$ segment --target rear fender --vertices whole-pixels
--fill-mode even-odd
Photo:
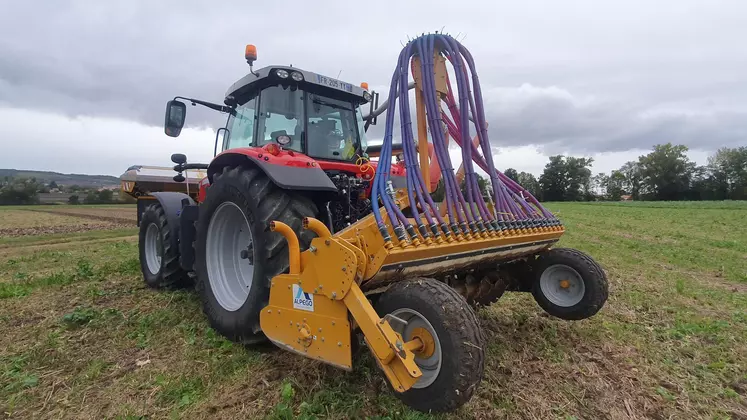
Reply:
[[[227,166],[238,166],[242,165],[259,168],[281,189],[307,191],[329,195],[337,194],[337,189],[326,174],[314,160],[298,152],[281,151],[280,155],[276,156],[268,153],[263,148],[238,148],[221,153],[212,161],[208,168],[208,178],[212,184],[213,176]]]
[[[186,194],[175,192],[155,192],[151,194],[159,203],[163,209],[166,217],[170,232],[170,238],[172,245],[176,249],[180,249],[181,217],[183,208],[187,206],[195,206],[194,200]]]

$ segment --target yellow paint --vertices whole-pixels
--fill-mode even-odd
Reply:
[[[322,236],[313,239],[308,250],[296,257],[300,262],[300,273],[283,274],[272,278],[269,305],[262,309],[260,317],[260,326],[269,339],[282,348],[347,369],[351,366],[349,313],[363,332],[376,359],[396,391],[403,392],[411,387],[422,374],[414,361],[415,356],[412,351],[404,347],[404,340],[391,327],[387,321],[380,318],[356,282],[356,278],[360,278],[367,260],[359,242],[326,236],[326,227],[317,220],[309,218],[304,220],[304,227],[312,229]],[[313,296],[313,312],[294,307],[294,287]],[[274,230],[287,233],[284,224],[273,222]],[[299,252],[295,246],[289,246],[289,252]]]
[[[318,237],[323,238],[327,238],[331,236],[331,233],[325,224],[314,218],[309,218],[307,217],[302,220],[302,225],[304,229],[308,229],[314,232]]]
[[[300,264],[299,253],[300,249],[298,240],[294,232],[287,224],[277,221],[272,221],[269,226],[271,231],[275,231],[284,236],[288,243],[289,253],[289,270],[290,274],[298,274],[300,271]]]
[[[430,186],[430,164],[428,150],[427,126],[426,115],[424,100],[424,96],[422,91],[417,85],[415,90],[416,106],[416,111],[418,138],[418,150],[421,173],[426,186]],[[413,62],[418,59],[416,57]]]
[[[429,331],[421,327],[419,327],[412,330],[412,340],[407,344],[414,343],[413,346],[418,346],[413,349],[413,351],[416,355],[423,358],[429,358],[435,353],[435,341]]]
[[[367,263],[363,277],[363,283],[374,278],[379,272],[382,266],[403,263],[412,263],[417,260],[444,257],[459,254],[541,241],[556,240],[560,238],[564,232],[563,226],[541,228],[536,232],[516,230],[509,231],[486,237],[470,235],[471,240],[461,234],[452,236],[457,240],[440,242],[432,240],[430,244],[421,243],[418,247],[411,246],[407,247],[395,246],[390,248],[386,247],[379,231],[373,215],[369,215],[342,231],[338,232],[333,236],[345,239],[349,242],[361,241],[366,247]],[[391,224],[388,220],[387,211],[382,206],[380,210],[395,241]],[[403,208],[409,205],[406,197],[398,197],[398,201]],[[417,221],[411,218],[411,223],[417,227]],[[502,258],[497,255],[496,263]]]
[[[385,243],[372,213],[333,236],[325,224],[313,218],[303,219],[303,228],[311,230],[318,236],[311,241],[309,249],[301,253],[296,235],[289,226],[279,222],[271,222],[271,229],[282,234],[288,241],[290,272],[272,278],[269,303],[260,314],[260,326],[269,339],[282,348],[346,369],[351,369],[351,322],[360,328],[376,361],[396,391],[403,392],[411,388],[423,374],[415,362],[416,357],[427,358],[435,353],[435,339],[425,328],[415,328],[407,338],[394,331],[386,319],[381,319],[362,291],[375,287],[378,281],[396,281],[398,273],[416,273],[419,266],[424,273],[428,270],[467,270],[478,264],[496,263],[546,249],[564,233],[563,227],[524,228],[492,232],[463,233],[459,230],[435,237],[420,235],[400,241],[396,238],[390,218],[385,209],[381,208],[381,213],[393,240]],[[413,74],[415,81],[419,163],[426,185],[430,185],[426,111],[423,98],[419,58],[413,58]],[[437,95],[445,95],[447,90],[445,59],[437,55],[434,60]],[[401,210],[410,206],[405,189],[396,190],[395,203]],[[362,167],[369,164],[360,156],[356,164]],[[410,219],[411,225],[416,226],[426,221]],[[566,288],[571,284],[563,279],[560,286]],[[463,167],[457,177],[463,178]]]
[[[351,340],[351,329],[348,319],[348,312],[344,303],[321,296],[314,295],[314,312],[293,308],[293,285],[298,283],[298,275],[282,274],[272,278],[269,304],[261,310],[260,325],[265,335],[281,348],[346,369],[352,369]]]

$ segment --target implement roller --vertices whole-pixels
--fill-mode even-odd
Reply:
[[[395,393],[406,404],[420,411],[453,411],[470,399],[483,376],[485,341],[473,308],[494,303],[506,291],[531,292],[542,309],[561,319],[580,320],[596,314],[608,298],[605,272],[588,256],[574,249],[551,248],[566,231],[560,221],[521,186],[495,169],[475,61],[465,47],[448,35],[436,33],[420,36],[404,46],[393,73],[387,100],[377,108],[378,95],[358,86],[289,66],[270,66],[254,71],[256,48],[248,45],[245,54],[251,72],[228,89],[223,105],[180,96],[166,104],[165,133],[176,138],[184,125],[187,101],[228,114],[226,126],[217,132],[215,149],[222,151],[208,164],[188,164],[184,155],[172,155],[179,182],[185,170],[206,170],[196,195],[162,191],[137,198],[148,201],[139,217],[141,267],[148,286],[169,287],[194,282],[211,327],[234,341],[250,344],[268,339],[280,348],[345,369],[353,370],[352,349],[360,333]],[[364,132],[386,111],[383,143],[368,147]],[[489,189],[480,190],[476,167],[489,176]],[[461,166],[455,171],[449,151],[460,149]],[[440,183],[444,192],[443,202],[436,202],[432,194]],[[411,121],[410,93],[414,93],[416,122]],[[394,142],[395,116],[399,116],[399,143]],[[369,103],[368,116],[360,109]]]

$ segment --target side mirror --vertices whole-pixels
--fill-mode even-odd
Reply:
[[[172,162],[178,165],[181,165],[187,162],[187,157],[183,154],[179,153],[171,154],[171,158]]]
[[[186,116],[186,106],[184,103],[174,100],[172,100],[167,102],[165,117],[165,122],[164,126],[165,130],[165,134],[171,137],[178,137],[184,125]]]
[[[218,155],[218,145],[220,144],[223,151],[227,148],[227,141],[230,136],[229,130],[221,126],[216,132],[216,136],[214,148],[214,156]]]

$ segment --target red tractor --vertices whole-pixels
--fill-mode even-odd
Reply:
[[[176,183],[185,183],[185,193],[149,191],[136,177],[123,179],[123,188],[139,198],[140,262],[146,283],[152,287],[168,287],[194,281],[210,326],[233,341],[248,343],[269,339],[281,348],[346,369],[352,369],[352,350],[358,330],[398,396],[408,405],[422,411],[452,411],[469,400],[483,375],[485,342],[472,306],[492,304],[507,290],[532,292],[541,307],[557,317],[576,321],[596,314],[607,299],[607,283],[603,271],[589,256],[572,249],[551,249],[565,231],[559,220],[524,189],[494,168],[476,75],[470,54],[454,39],[442,34],[428,34],[410,42],[401,52],[387,101],[377,109],[365,83],[361,87],[289,66],[270,66],[253,71],[256,49],[249,45],[245,53],[251,72],[230,87],[222,105],[179,96],[166,104],[165,133],[176,138],[185,123],[187,101],[227,114],[227,123],[216,133],[216,155],[210,164],[189,163],[183,154],[172,155]],[[365,130],[385,108],[387,125],[382,145],[367,148]],[[449,153],[449,134],[462,149],[463,167],[455,172]],[[396,100],[400,100],[402,143],[391,142]],[[481,192],[473,163],[489,174],[492,192]],[[459,96],[454,96],[446,70],[446,59],[454,64]],[[408,91],[415,88],[417,124],[410,122]],[[445,187],[444,204],[436,203],[431,194],[441,178]],[[185,174],[194,181],[194,170],[205,172],[196,195]],[[479,128],[476,140],[470,141],[470,120]],[[467,66],[473,74],[474,97],[468,87]],[[360,107],[371,104],[365,120]]]
[[[171,137],[179,136],[185,120],[186,106],[180,99],[228,114],[225,127],[218,130],[215,146],[221,150],[210,164],[187,163],[184,154],[172,154],[177,182],[184,182],[183,171],[206,170],[208,175],[199,183],[198,204],[186,194],[174,192],[150,192],[139,197],[140,257],[145,282],[152,287],[174,286],[198,278],[197,286],[213,327],[232,340],[246,343],[262,339],[257,309],[268,301],[268,289],[262,286],[288,268],[288,251],[283,237],[266,229],[270,221],[279,220],[299,232],[304,217],[318,217],[335,233],[371,213],[370,186],[378,162],[369,161],[361,106],[372,101],[372,95],[364,88],[289,66],[269,66],[251,72],[230,87],[222,105],[194,99],[178,97],[167,103],[164,132]],[[391,179],[395,188],[404,187],[405,171],[399,164],[391,167]],[[314,233],[305,230],[300,237],[302,249],[307,247]],[[255,59],[249,46],[246,57],[249,64]]]

